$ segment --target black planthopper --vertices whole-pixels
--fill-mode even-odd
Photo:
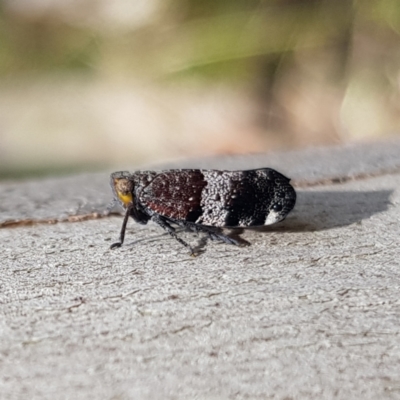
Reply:
[[[172,224],[184,227],[194,231],[207,233],[213,240],[217,239],[230,244],[238,245],[239,242],[221,233],[221,228],[242,228],[269,225],[284,220],[296,203],[296,192],[285,176],[270,168],[241,171],[231,171],[188,169],[180,169],[160,171],[139,171],[131,173],[125,171],[112,173],[110,180],[115,202],[119,202],[126,210],[120,234],[119,242],[112,244],[111,249],[119,247],[123,244],[127,222],[130,215],[137,223],[146,224],[150,220],[159,225],[194,254],[190,245],[178,237]]]

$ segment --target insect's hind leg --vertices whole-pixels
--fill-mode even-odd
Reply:
[[[240,246],[241,244],[240,242],[222,233],[220,228],[201,225],[189,222],[183,221],[182,221],[181,225],[193,231],[207,233],[211,240],[220,240],[224,242],[225,243]]]
[[[167,220],[162,217],[158,215],[152,215],[151,220],[158,224],[160,226],[165,230],[174,238],[180,243],[184,246],[190,250],[190,255],[194,255],[195,253],[191,246],[183,240],[177,236],[177,235],[174,228],[169,224]]]

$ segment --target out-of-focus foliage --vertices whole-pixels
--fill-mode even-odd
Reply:
[[[40,1],[7,0],[2,7],[0,71],[3,75],[23,71],[46,71],[52,69],[72,69],[79,68],[91,70],[101,69],[108,66],[112,69],[119,67],[134,74],[143,73],[149,77],[178,79],[181,74],[208,76],[219,78],[251,79],[271,73],[271,69],[263,68],[270,57],[274,64],[279,57],[281,68],[291,62],[289,54],[306,50],[340,46],[351,41],[355,20],[360,13],[365,20],[373,11],[373,5],[365,2],[354,7],[350,1],[257,1],[235,0],[198,1],[193,0],[161,2],[144,21],[137,21],[121,26],[109,22],[103,26],[94,5],[102,2],[89,1],[73,4],[67,2],[64,9],[61,3],[33,13],[41,5]],[[376,22],[387,26],[395,24],[397,20],[381,11]],[[72,5],[83,8],[79,20],[74,13],[67,12]],[[88,15],[85,19],[85,13],[94,13],[94,20],[99,19],[99,24],[92,23]],[[385,10],[381,3],[378,10]],[[342,52],[346,53],[347,47],[342,48]],[[340,54],[343,59],[348,54]]]
[[[91,0],[62,2],[38,0],[3,0],[1,4],[0,47],[0,72],[2,76],[23,71],[47,71],[53,69],[85,69],[95,71],[108,66],[112,69],[123,68],[133,74],[142,73],[148,77],[178,79],[181,74],[208,76],[220,79],[254,79],[260,76],[275,74],[279,70],[293,63],[293,55],[314,51],[334,52],[334,61],[339,68],[335,77],[340,78],[355,51],[363,51],[365,67],[370,66],[367,61],[368,49],[362,49],[356,40],[371,41],[387,49],[387,56],[397,63],[400,51],[390,52],[398,43],[400,31],[400,2],[393,0],[372,1],[286,0],[208,0],[200,2],[196,0],[148,0],[149,10],[140,14],[141,2],[128,14],[123,22],[115,16],[112,8],[106,6],[107,0]],[[129,8],[128,1],[120,1],[120,13]],[[276,67],[264,68],[270,59]]]
[[[61,74],[99,81],[138,81],[164,88],[178,84],[212,89],[221,84],[243,92],[252,108],[253,140],[243,139],[243,150],[252,151],[285,146],[339,142],[355,138],[374,137],[400,130],[400,0],[228,0],[65,0],[0,0],[0,83],[54,74]],[[242,148],[226,145],[209,151],[238,151]],[[184,146],[182,154],[196,154]],[[248,141],[254,144],[246,148]]]

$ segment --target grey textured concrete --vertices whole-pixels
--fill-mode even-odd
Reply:
[[[88,221],[2,228],[0,234],[0,399],[303,399],[400,399],[400,263],[399,259],[400,213],[400,142],[387,143],[318,150],[265,156],[264,166],[274,166],[301,182],[353,176],[349,182],[299,188],[296,208],[285,222],[271,227],[244,231],[242,237],[253,245],[240,248],[212,242],[207,244],[201,257],[191,258],[183,248],[154,225],[142,226],[130,222],[125,246],[112,252],[108,247],[118,236],[122,218],[117,216]],[[61,219],[78,214],[102,211],[110,198],[107,173],[41,181],[0,184],[0,221]],[[207,164],[213,167],[232,169],[249,168],[262,165],[262,156],[248,156]],[[182,236],[194,245],[202,241],[202,236],[181,232]]]

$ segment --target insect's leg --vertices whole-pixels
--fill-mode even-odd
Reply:
[[[151,220],[158,224],[160,226],[164,229],[174,238],[180,243],[184,246],[190,250],[190,254],[193,255],[195,254],[191,246],[183,240],[177,236],[177,235],[174,228],[163,218],[158,215],[152,215]]]
[[[184,221],[183,220],[182,225],[194,231],[199,232],[203,232],[208,234],[211,240],[220,240],[228,244],[231,244],[239,246],[242,244],[240,242],[221,233],[220,228],[205,226],[188,222]]]
[[[214,232],[205,230],[208,234],[211,239],[211,240],[215,240],[215,239],[223,241],[225,243],[234,245],[239,246],[241,246],[240,242],[230,237],[219,232]]]
[[[128,206],[126,210],[126,211],[121,229],[120,233],[119,242],[117,242],[111,245],[109,249],[113,249],[121,247],[124,241],[125,233],[128,220],[129,217],[131,213],[132,206]]]

